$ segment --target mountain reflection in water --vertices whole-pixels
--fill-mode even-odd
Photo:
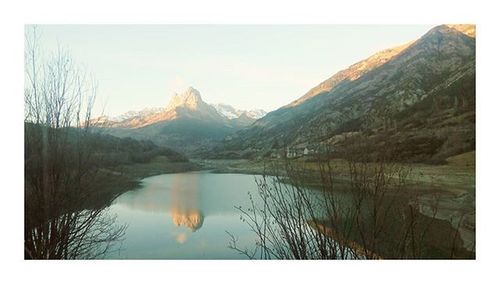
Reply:
[[[177,226],[184,226],[190,228],[193,232],[197,230],[202,227],[204,218],[200,211],[195,210],[181,211],[174,209],[171,213],[173,221],[173,223]]]
[[[248,193],[256,194],[255,177],[250,175],[230,174],[214,174],[206,172],[192,172],[156,176],[144,179],[141,186],[135,190],[127,192],[118,197],[110,207],[111,211],[117,214],[119,221],[128,225],[121,252],[108,257],[111,258],[145,258],[182,259],[245,258],[236,252],[228,249],[229,238],[226,232],[230,232],[240,237],[240,242],[249,246],[255,244],[255,238],[246,225],[240,219],[240,212],[234,206],[250,207]]]
[[[177,226],[183,226],[190,229],[194,232],[201,228],[204,220],[204,216],[201,210],[201,198],[199,190],[199,176],[191,175],[187,179],[185,175],[172,175],[170,180],[163,182],[159,181],[155,181],[142,188],[136,190],[136,194],[127,194],[120,196],[117,200],[118,203],[123,204],[134,210],[139,210],[147,212],[157,212],[155,213],[167,212],[171,217],[173,223]]]
[[[186,180],[179,177],[181,176],[174,176],[171,183],[169,208],[168,210],[172,217],[173,223],[177,226],[184,226],[191,229],[194,232],[202,227],[204,218],[202,213],[200,210],[200,196],[198,184],[199,180],[198,178],[190,179]]]

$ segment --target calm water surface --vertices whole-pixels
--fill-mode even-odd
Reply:
[[[128,225],[124,241],[119,252],[110,254],[107,258],[158,259],[237,259],[246,257],[228,248],[230,238],[226,231],[238,237],[238,246],[253,248],[255,241],[255,235],[250,232],[248,225],[240,220],[241,213],[233,206],[249,207],[250,203],[248,196],[249,191],[257,199],[257,187],[255,183],[254,176],[238,174],[215,174],[207,172],[190,172],[188,173],[168,174],[150,177],[143,180],[141,188],[127,192],[118,197],[110,207],[111,214],[117,214],[117,222]]]

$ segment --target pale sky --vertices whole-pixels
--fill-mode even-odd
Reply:
[[[68,50],[75,61],[82,64],[98,81],[98,96],[95,110],[100,113],[105,105],[104,113],[113,116],[132,110],[139,110],[149,107],[166,106],[171,96],[191,86],[199,90],[204,101],[211,103],[225,103],[241,109],[259,108],[270,111],[290,103],[333,74],[378,51],[417,39],[433,27],[425,25],[233,25],[40,25],[39,30],[44,50],[54,50],[59,45]]]

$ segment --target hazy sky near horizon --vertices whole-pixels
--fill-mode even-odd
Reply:
[[[211,103],[226,103],[242,109],[260,108],[270,112],[302,96],[310,89],[337,72],[383,49],[399,45],[418,38],[433,27],[429,25],[39,25],[40,40],[45,53],[56,50],[58,46],[66,48],[74,59],[93,75],[98,82],[98,93],[94,113],[99,113],[104,109],[105,114],[115,116],[130,110],[139,110],[149,107],[166,106],[172,95],[191,86],[199,90],[204,101]]]

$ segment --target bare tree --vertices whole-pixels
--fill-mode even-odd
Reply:
[[[250,208],[239,208],[243,221],[247,223],[256,236],[256,246],[252,248],[240,248],[237,243],[237,237],[228,232],[230,239],[229,247],[250,258],[272,259],[359,259],[402,258],[466,258],[471,256],[461,248],[462,244],[457,230],[452,228],[446,221],[437,219],[439,197],[435,198],[431,216],[424,216],[419,209],[421,205],[417,185],[408,183],[413,168],[408,164],[399,163],[395,146],[389,138],[390,124],[383,116],[392,114],[387,111],[381,111],[376,114],[381,117],[378,121],[369,118],[368,123],[379,123],[381,127],[376,140],[362,129],[356,133],[346,133],[339,143],[327,139],[324,146],[325,152],[317,154],[316,169],[312,170],[303,162],[284,158],[267,167],[271,171],[256,181],[259,190],[257,200],[250,196],[251,204]],[[331,159],[333,154],[344,159],[342,163]],[[339,115],[339,119],[351,121],[352,117]],[[332,154],[330,143],[337,143]],[[342,175],[347,171],[347,181]]]
[[[46,59],[41,56],[39,45],[39,38],[36,27],[26,31],[25,54],[25,229],[25,257],[37,259],[46,258],[93,258],[103,256],[123,235],[125,227],[115,225],[115,217],[111,216],[102,208],[93,208],[87,202],[96,172],[96,168],[92,156],[92,146],[89,141],[91,112],[96,94],[96,83],[75,64],[67,52],[60,48]]]
[[[284,160],[282,163],[271,166],[271,169],[280,169],[279,173],[275,172],[256,181],[258,188],[258,201],[250,195],[251,206],[247,208],[237,207],[242,214],[242,218],[256,235],[256,246],[252,248],[239,248],[237,242],[237,237],[228,232],[231,238],[230,247],[250,258],[271,259],[345,259],[360,257],[350,244],[346,236],[348,229],[335,231],[336,237],[332,239],[331,230],[327,233],[327,226],[335,221],[335,228],[342,226],[350,226],[345,222],[341,222],[340,218],[351,213],[346,211],[338,205],[343,202],[343,198],[330,194],[326,186],[313,192],[304,185],[306,170]],[[284,171],[285,175],[279,175]]]

